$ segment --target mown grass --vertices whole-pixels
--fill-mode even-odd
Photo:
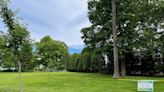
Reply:
[[[43,72],[39,73],[35,72],[37,73],[24,73],[22,74],[23,88],[23,92],[137,92],[137,84],[136,80],[144,79],[151,80],[162,80],[158,82],[154,82],[155,90],[154,92],[164,92],[164,78],[160,77],[132,77],[134,76],[122,78],[118,80],[117,79],[113,79],[111,75],[104,74],[90,73],[82,73],[62,72],[57,72],[49,73]],[[19,92],[19,84],[18,73],[0,73],[0,92]]]

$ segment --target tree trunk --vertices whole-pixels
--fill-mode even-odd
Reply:
[[[18,73],[19,71],[19,79],[20,85],[19,83],[20,88],[20,92],[22,92],[22,83],[21,70],[21,63],[19,59],[18,61],[19,69]]]
[[[117,35],[116,22],[116,0],[112,0],[112,22],[113,36],[113,46],[114,60],[114,71],[113,78],[119,78],[120,76],[119,72],[119,68],[118,55],[117,41]]]
[[[109,61],[107,54],[105,54],[103,53],[102,55],[104,59],[106,67],[108,65]]]
[[[125,61],[123,61],[125,60],[121,61],[121,76],[124,77],[126,76],[126,70]]]

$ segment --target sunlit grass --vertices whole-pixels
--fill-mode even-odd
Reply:
[[[155,92],[164,92],[164,78],[160,77],[132,77],[134,76],[122,78],[118,80],[116,79],[112,79],[112,76],[110,75],[105,74],[89,73],[82,73],[62,72],[57,72],[49,73],[43,72],[41,73],[24,73],[22,74],[23,88],[23,92],[137,92],[137,82],[132,80],[146,79],[151,80],[161,80],[163,81],[155,82]],[[19,92],[19,86],[18,73],[0,73],[0,92]]]

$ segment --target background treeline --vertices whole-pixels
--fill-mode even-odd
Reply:
[[[157,53],[153,55],[152,54],[143,52],[142,54],[134,53],[126,53],[126,55],[122,58],[119,59],[120,67],[120,69],[122,69],[121,67],[125,67],[125,71],[127,75],[156,75],[163,76],[164,70],[164,58]],[[113,74],[113,56],[108,57],[108,61],[106,61],[104,56],[103,55],[87,52],[83,52],[80,54],[74,54],[69,57],[69,62],[68,60],[66,69],[69,71],[78,72],[91,72],[108,73]],[[123,65],[122,64],[123,60],[125,62],[125,66]]]
[[[55,40],[48,36],[43,37],[39,42],[35,42],[30,38],[30,34],[28,30],[24,24],[21,24],[16,16],[16,13],[11,10],[6,3],[6,0],[0,0],[0,16],[8,32],[0,31],[0,66],[1,70],[6,71],[18,71],[21,64],[22,71],[50,71],[63,70],[83,72],[92,72],[109,73],[113,73],[113,47],[112,22],[112,15],[111,0],[88,0],[88,17],[92,25],[81,30],[83,40],[85,44],[85,48],[83,49],[82,53],[78,54],[69,55],[67,46],[64,42]],[[119,49],[119,61],[120,73],[122,76],[131,75],[164,75],[164,2],[161,0],[119,0],[116,5],[117,9],[117,34],[118,38],[117,45]]]

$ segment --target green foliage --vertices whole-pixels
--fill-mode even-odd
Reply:
[[[69,71],[73,71],[86,72],[106,72],[104,71],[105,69],[105,62],[103,60],[102,56],[99,54],[92,53],[87,51],[84,51],[86,52],[82,52],[81,54],[76,54],[70,55],[69,60],[67,63],[67,68],[65,68]]]
[[[10,69],[11,68],[15,67],[15,65],[13,61],[14,61],[14,57],[10,51],[6,48],[6,41],[5,37],[6,39],[6,34],[2,32],[0,34],[0,64],[2,67]]]
[[[63,57],[64,57],[68,54],[67,50],[67,46],[62,42],[54,40],[49,36],[46,36],[42,38],[40,42],[36,42],[36,53],[40,56],[38,57],[42,59],[39,62],[38,60],[39,65],[41,64],[45,66],[46,69],[47,67],[53,70],[57,69],[61,69],[61,65],[64,69],[64,63],[65,62],[61,61]]]
[[[77,54],[73,54],[72,56],[71,54],[68,58],[68,60],[66,64],[66,69],[72,71],[76,71],[78,69],[77,65],[78,67],[79,57],[81,55]]]
[[[119,0],[117,3],[117,16],[118,34],[119,40],[118,42],[120,49],[126,49],[124,48],[131,49],[132,49],[138,45],[141,46],[145,46],[146,43],[141,45],[138,43],[142,43],[142,41],[146,39],[148,40],[155,36],[155,33],[157,33],[157,30],[160,29],[164,18],[162,17],[164,9],[163,8],[163,2],[161,1],[151,1],[151,2],[140,0],[129,0],[125,1],[123,0]],[[82,37],[87,46],[89,45],[87,44],[93,45],[96,49],[99,47],[103,49],[106,46],[102,46],[107,44],[107,47],[113,44],[112,43],[111,41],[108,40],[112,39],[111,20],[111,0],[91,0],[88,2],[88,6],[89,12],[88,11],[90,22],[91,20],[92,25],[90,28],[86,28],[82,29],[83,36]],[[146,35],[145,31],[149,31],[147,33]],[[142,30],[144,33],[141,33]],[[145,37],[145,39],[143,38],[141,37]],[[86,41],[89,40],[88,42]]]
[[[20,53],[21,53],[21,56],[22,68],[23,71],[32,71],[34,67],[34,65],[32,59],[33,58],[32,45],[31,40],[27,40],[27,41],[23,43],[22,49]]]
[[[7,33],[5,34],[7,35],[4,35],[5,42],[4,46],[5,50],[6,50],[4,54],[5,54],[4,57],[4,65],[10,65],[9,61],[12,62],[14,62],[10,64],[12,65],[13,65],[13,63],[17,66],[19,61],[22,62],[22,65],[25,71],[29,65],[27,63],[31,61],[32,55],[32,48],[31,41],[29,37],[30,36],[29,33],[24,25],[20,24],[16,17],[15,16],[15,12],[14,12],[10,9],[8,7],[7,3],[3,3],[5,4],[1,5],[0,9],[0,13],[2,20],[3,18],[3,23],[5,24],[8,29]],[[9,55],[9,58],[6,57],[6,55]],[[14,67],[16,68],[18,67],[16,67]]]
[[[146,1],[140,0],[120,0],[116,2],[117,14],[117,32],[118,40],[117,44],[119,48],[119,58],[120,62],[125,62],[130,65],[128,68],[131,66],[136,65],[141,63],[142,64],[140,65],[144,67],[147,63],[147,66],[150,66],[148,70],[146,71],[152,71],[157,72],[153,69],[160,64],[158,63],[163,64],[163,37],[162,39],[163,33],[163,29],[164,17],[163,19],[164,11],[164,2],[160,0],[144,0]],[[104,53],[108,55],[109,59],[110,66],[112,66],[113,56],[113,45],[112,22],[112,7],[111,0],[89,0],[88,3],[88,17],[90,21],[92,24],[90,27],[84,28],[81,31],[82,35],[83,33],[82,39],[83,39],[86,46],[84,50],[95,54],[98,55],[102,56]],[[160,54],[160,61],[156,59],[155,61],[154,59],[159,57],[159,55],[158,54]],[[144,61],[140,61],[142,57],[144,57]],[[101,59],[97,59],[102,62],[105,60]],[[87,62],[91,62],[89,58]],[[98,67],[99,64],[95,66],[93,67]],[[145,69],[142,70],[145,71]],[[131,63],[132,65],[129,64]]]

